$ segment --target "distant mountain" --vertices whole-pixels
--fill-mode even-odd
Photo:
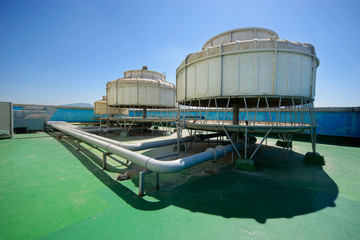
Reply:
[[[68,104],[58,105],[60,106],[75,107],[82,107],[89,108],[93,108],[93,105],[92,105],[88,103],[71,103],[73,104]]]

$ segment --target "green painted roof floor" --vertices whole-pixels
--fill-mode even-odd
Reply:
[[[294,147],[287,162],[285,150],[275,146],[275,139],[268,139],[268,145],[261,148],[255,158],[257,173],[246,173],[235,170],[229,163],[230,156],[215,163],[208,162],[176,174],[160,174],[160,190],[154,190],[155,179],[153,175],[146,176],[146,196],[142,198],[138,197],[138,175],[136,174],[129,180],[119,182],[115,180],[116,176],[125,171],[132,173],[139,169],[133,166],[127,167],[110,159],[108,171],[104,171],[99,167],[101,152],[83,143],[84,152],[78,152],[70,145],[71,141],[59,140],[46,133],[16,135],[13,139],[0,140],[0,239],[360,239],[360,148],[344,146],[317,144],[317,151],[325,156],[326,166],[305,165],[301,162],[305,153],[312,148],[309,142],[294,141]],[[172,152],[172,146],[144,151],[146,155],[153,156]],[[119,140],[139,140],[138,136]],[[208,146],[197,146],[198,152]]]

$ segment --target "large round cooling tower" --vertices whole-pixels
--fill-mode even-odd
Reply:
[[[258,103],[257,98],[266,95],[269,107],[279,107],[279,98],[281,98],[280,105],[282,106],[302,104],[303,101],[313,101],[315,94],[316,69],[320,63],[311,44],[280,40],[277,34],[271,30],[260,28],[242,28],[225,32],[212,38],[205,43],[202,50],[196,53],[189,54],[178,68],[176,77],[177,93],[177,101],[182,105],[205,106],[209,103],[212,108],[216,102],[208,99],[216,98],[217,107],[223,107],[238,103],[240,107],[256,107]],[[259,107],[264,107],[264,100]]]
[[[107,97],[108,105],[114,107],[114,106],[121,107],[148,107],[171,108],[175,107],[175,85],[165,81],[165,76],[160,73],[152,71],[148,71],[145,65],[142,70],[133,70],[124,72],[124,77],[107,83]]]

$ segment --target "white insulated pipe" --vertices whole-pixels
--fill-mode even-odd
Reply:
[[[228,153],[233,151],[234,149],[232,145],[218,146],[214,149],[212,148],[208,149],[204,152],[183,158],[178,159],[169,161],[162,161],[136,153],[116,145],[97,139],[92,136],[87,135],[81,132],[58,125],[59,124],[49,123],[52,127],[68,134],[83,141],[93,145],[104,149],[109,152],[117,155],[155,173],[171,173],[178,172],[196,165],[209,160],[215,160],[224,156]],[[236,143],[236,147],[240,147],[240,145]]]
[[[65,122],[49,122],[47,123],[51,126],[55,126],[54,125],[63,127],[85,135],[90,136],[94,138],[105,142],[110,143],[128,150],[134,151],[138,151],[153,148],[171,145],[173,145],[178,143],[178,139],[177,138],[158,140],[149,142],[132,144],[121,143],[121,142],[107,138],[96,135],[86,132],[83,131]],[[180,143],[189,142],[193,141],[196,136],[186,136],[188,137],[184,137],[180,138]],[[216,133],[214,134],[202,135],[202,138],[205,139],[215,137],[220,135]]]
[[[100,126],[86,127],[79,127],[66,123],[68,122],[59,121],[53,122],[57,124],[63,124],[61,125],[66,126],[70,128],[80,130],[85,132],[94,133],[101,132],[105,133],[115,131],[122,130],[122,128],[118,127],[104,127]]]
[[[105,133],[115,131],[121,130],[121,128],[119,127],[113,127],[111,128],[107,127],[103,127],[101,128],[76,128],[74,129],[78,129],[82,131],[92,133],[101,132]]]

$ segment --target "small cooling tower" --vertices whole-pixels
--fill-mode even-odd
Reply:
[[[147,70],[145,65],[142,70],[132,70],[124,72],[124,77],[107,83],[107,93],[108,105],[112,107],[132,107],[139,108],[144,107],[167,108],[175,108],[175,85],[165,81],[165,77],[163,74],[156,72]]]
[[[107,102],[108,108],[129,108],[129,116],[113,117],[107,118],[111,122],[115,122],[122,127],[124,133],[128,134],[130,130],[136,128],[141,129],[158,128],[159,125],[164,126],[170,131],[170,128],[175,120],[174,111],[165,111],[168,109],[175,108],[175,85],[165,81],[165,75],[154,71],[149,71],[145,65],[141,70],[132,70],[124,72],[124,77],[107,83]]]
[[[103,99],[98,101],[94,102],[94,114],[97,115],[128,115],[128,109],[124,108],[114,107],[110,107],[107,105],[107,101],[106,96],[103,96]]]

